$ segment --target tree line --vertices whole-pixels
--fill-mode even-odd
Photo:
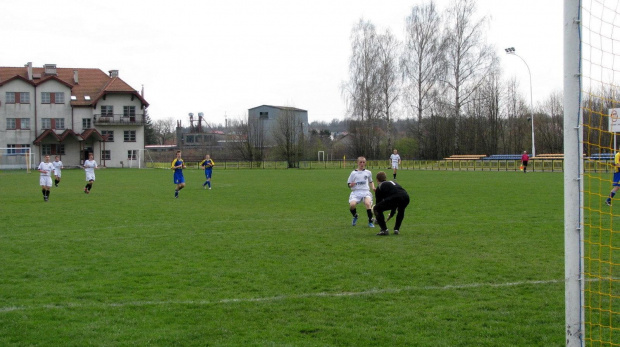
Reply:
[[[439,10],[434,1],[414,5],[405,20],[405,36],[401,42],[389,29],[379,30],[370,20],[360,19],[351,30],[351,51],[348,80],[341,83],[342,96],[347,108],[345,119],[310,123],[309,136],[301,136],[301,128],[290,125],[299,123],[286,114],[282,117],[274,135],[278,140],[276,145],[268,148],[261,144],[259,125],[248,122],[247,117],[229,121],[228,126],[208,125],[213,129],[224,130],[229,138],[223,155],[231,159],[254,160],[286,160],[294,166],[295,161],[315,159],[319,150],[334,158],[351,157],[364,155],[372,159],[388,158],[394,147],[407,159],[440,159],[455,154],[516,154],[531,148],[531,122],[534,121],[537,153],[561,153],[563,149],[563,109],[561,92],[554,92],[532,109],[529,100],[518,92],[519,82],[515,79],[503,79],[495,47],[486,42],[485,35],[489,27],[488,17],[477,17],[475,0],[455,0],[443,11]],[[153,133],[152,140],[162,144],[175,137],[175,121],[170,118],[152,123]]]

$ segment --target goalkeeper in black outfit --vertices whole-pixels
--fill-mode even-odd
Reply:
[[[406,208],[410,202],[409,193],[397,183],[393,181],[386,181],[386,176],[385,172],[381,171],[377,173],[376,178],[378,182],[378,185],[375,192],[376,204],[373,209],[377,222],[382,230],[377,235],[383,236],[389,234],[384,217],[384,211],[390,210],[390,214],[388,220],[393,217],[397,210],[396,219],[394,229],[394,234],[398,235],[401,224],[404,218]]]

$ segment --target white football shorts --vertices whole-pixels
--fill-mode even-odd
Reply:
[[[52,181],[50,176],[41,176],[40,179],[40,186],[44,186],[51,187],[52,185]]]
[[[95,174],[93,173],[87,172],[86,175],[86,181],[95,181]]]
[[[372,195],[369,191],[361,190],[355,190],[351,192],[349,199],[349,203],[353,201],[357,202],[355,203],[360,203],[364,201],[365,197],[369,197],[371,200],[371,206],[372,204]]]

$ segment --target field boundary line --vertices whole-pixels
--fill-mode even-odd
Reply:
[[[14,306],[0,307],[0,313],[6,313],[20,311],[44,309],[65,309],[87,307],[100,307],[104,308],[127,307],[160,306],[158,305],[196,305],[194,306],[225,304],[230,303],[241,303],[264,302],[310,298],[331,297],[348,297],[392,293],[419,291],[436,291],[466,289],[488,287],[496,288],[503,287],[511,287],[525,285],[536,285],[553,284],[565,282],[565,279],[557,280],[535,280],[499,283],[476,283],[457,285],[433,286],[425,286],[417,287],[409,286],[401,288],[372,289],[367,291],[326,293],[326,292],[284,295],[254,298],[234,298],[214,300],[182,300],[176,301],[172,300],[160,301],[138,301],[119,303],[100,303],[84,304],[80,303],[50,304],[31,306]],[[589,281],[597,281],[600,279],[592,279]]]

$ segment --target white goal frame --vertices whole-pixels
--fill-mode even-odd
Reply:
[[[325,152],[323,151],[318,151],[317,156],[318,162],[325,161]]]
[[[25,169],[29,174],[35,165],[33,152],[31,147],[11,148],[13,147],[0,147],[0,170],[8,170]]]
[[[136,159],[127,158],[126,160],[128,168],[146,168],[146,164],[149,160],[153,165],[154,163],[150,155],[150,153],[148,149],[134,149],[131,151],[137,151],[136,155]]]

